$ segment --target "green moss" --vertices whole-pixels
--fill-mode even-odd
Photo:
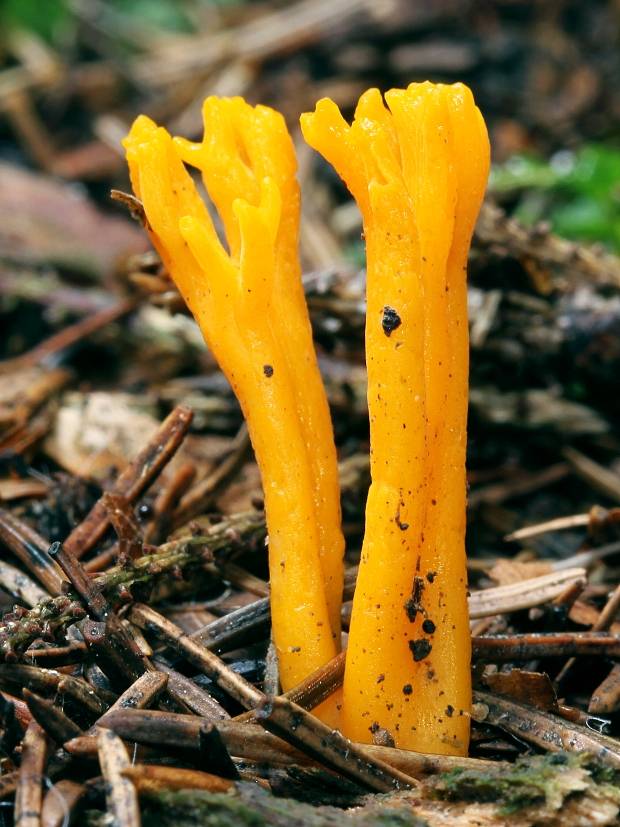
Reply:
[[[563,150],[548,160],[526,155],[515,155],[502,165],[494,167],[491,177],[491,190],[497,193],[510,193],[518,197],[513,215],[526,224],[531,225],[541,220],[549,221],[555,233],[570,239],[603,242],[616,251],[620,249],[620,205],[617,186],[620,175],[620,152],[612,145],[593,143],[581,147],[575,152]]]
[[[204,827],[229,827],[233,824],[239,827],[263,827],[268,823],[261,813],[254,811],[236,796],[221,794],[213,794],[200,791],[184,791],[173,793],[166,793],[146,800],[142,815],[142,827],[190,827],[194,825]]]
[[[587,754],[561,752],[520,758],[510,769],[501,768],[484,771],[455,770],[441,776],[434,786],[434,794],[439,798],[458,802],[496,803],[501,815],[509,815],[533,806],[549,806],[556,809],[566,797],[574,793],[583,792],[590,786],[601,785],[618,788],[620,773],[604,766]]]
[[[278,797],[256,784],[240,782],[228,795],[191,790],[153,794],[141,798],[142,827],[288,827],[293,824],[302,827],[428,827],[427,823],[415,814],[416,804],[433,808],[432,801],[439,799],[455,803],[455,813],[465,818],[463,805],[487,803],[494,805],[496,819],[515,815],[525,823],[560,823],[566,808],[576,799],[582,807],[591,808],[594,820],[600,815],[600,823],[610,823],[610,809],[620,807],[620,771],[608,768],[586,753],[561,753],[522,757],[512,766],[501,765],[482,770],[459,770],[427,779],[419,789],[403,793],[363,796],[352,810],[331,806],[317,806],[289,798]],[[104,813],[90,810],[81,821],[86,827],[105,827],[110,821]]]
[[[610,766],[601,763],[595,760],[587,761],[583,764],[590,774],[594,782],[599,785],[607,785],[616,788],[620,791],[620,770]]]
[[[240,784],[236,794],[216,794],[200,791],[186,791],[160,794],[143,800],[142,819],[143,827],[253,827],[289,827],[294,824],[310,827],[344,827],[349,824],[353,827],[426,827],[426,823],[414,815],[409,808],[397,809],[388,807],[363,809],[346,812],[334,807],[321,806],[317,807],[290,799],[278,798],[256,785]]]

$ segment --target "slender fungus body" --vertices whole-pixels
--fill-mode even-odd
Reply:
[[[241,99],[208,99],[204,103],[205,139],[198,145],[175,139],[144,116],[137,119],[125,141],[133,189],[144,204],[151,238],[199,325],[208,344],[239,399],[248,426],[263,483],[268,531],[273,634],[279,658],[280,678],[284,690],[290,689],[337,654],[340,647],[340,610],[343,574],[343,555],[336,456],[329,411],[316,360],[302,286],[297,251],[299,201],[293,146],[281,115],[265,107],[251,107]],[[229,252],[224,249],[184,162],[197,166],[224,225]],[[322,705],[322,716],[334,724],[334,702]]]
[[[240,98],[227,99],[211,97],[205,100],[203,107],[204,137],[201,143],[195,144],[176,138],[175,142],[184,161],[200,169],[206,189],[221,215],[232,254],[238,256],[240,242],[236,220],[230,209],[236,198],[243,197],[254,203],[258,202],[261,180],[267,177],[276,182],[281,196],[281,213],[275,240],[273,286],[271,298],[275,323],[280,340],[284,343],[283,354],[287,365],[303,436],[307,448],[313,483],[321,562],[331,625],[336,641],[340,639],[344,543],[340,522],[340,503],[337,461],[329,409],[313,346],[312,333],[302,283],[298,248],[300,197],[294,148],[284,121],[280,114],[265,106],[251,107]]]
[[[330,100],[320,101],[314,113],[301,116],[304,138],[332,164],[350,189],[362,212],[367,250],[367,304],[366,349],[371,440],[371,482],[366,509],[366,528],[351,620],[344,681],[342,720],[344,733],[355,740],[371,742],[375,731],[387,729],[397,746],[432,753],[464,755],[468,750],[471,700],[470,645],[466,590],[465,527],[465,460],[468,384],[468,345],[466,275],[467,253],[488,176],[489,147],[485,124],[466,86],[423,83],[386,93],[387,108],[376,89],[363,94],[350,127]]]

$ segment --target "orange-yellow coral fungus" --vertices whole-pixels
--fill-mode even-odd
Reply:
[[[281,214],[275,244],[275,264],[272,300],[279,338],[285,343],[284,355],[288,365],[304,439],[307,445],[313,480],[320,550],[329,614],[335,638],[339,640],[343,581],[344,542],[340,525],[340,503],[336,453],[328,404],[313,348],[312,333],[302,284],[298,248],[300,198],[293,145],[282,115],[265,106],[251,107],[239,98],[227,99],[210,97],[203,104],[204,138],[199,145],[176,139],[184,161],[201,169],[205,186],[222,217],[231,251],[236,256],[239,248],[238,228],[229,208],[238,196],[257,203],[260,183],[266,176],[275,181],[281,194]]]
[[[465,524],[465,460],[468,381],[468,342],[466,288],[467,252],[488,177],[489,147],[485,125],[469,90],[461,84],[450,86],[422,83],[386,93],[387,108],[376,89],[362,95],[350,127],[332,101],[321,100],[314,113],[301,116],[304,138],[332,164],[348,186],[362,212],[367,251],[367,301],[366,350],[371,438],[371,482],[366,511],[366,528],[351,621],[344,682],[342,726],[349,738],[369,742],[379,727],[389,732],[398,746],[428,752],[463,755],[468,749],[471,704],[470,643],[466,591]]]
[[[268,530],[273,633],[279,659],[281,684],[287,691],[334,656],[340,648],[340,612],[343,572],[343,551],[336,456],[329,411],[316,360],[298,261],[299,190],[295,177],[296,164],[292,143],[281,115],[266,107],[251,107],[241,99],[208,98],[204,105],[205,137],[199,145],[175,139],[144,116],[137,119],[125,141],[132,186],[143,203],[151,238],[199,325],[208,344],[240,401],[262,476]],[[197,167],[224,226],[229,251],[224,249],[184,162]]]

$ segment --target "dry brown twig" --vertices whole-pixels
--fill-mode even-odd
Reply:
[[[153,482],[180,446],[191,424],[192,414],[191,410],[179,405],[167,418],[153,438],[120,475],[109,493],[124,497],[129,502],[135,502]],[[65,552],[79,559],[102,538],[109,525],[109,513],[104,503],[100,500],[81,523],[72,532],[64,543]]]
[[[22,760],[19,771],[15,800],[15,823],[21,827],[40,827],[40,818],[42,803],[42,790],[48,750],[48,742],[45,732],[36,722],[32,722],[29,726],[24,737],[22,755]]]
[[[487,201],[481,210],[476,229],[477,247],[502,250],[517,258],[534,273],[546,269],[554,272],[556,284],[564,281],[567,285],[573,285],[580,280],[616,287],[620,286],[620,259],[601,248],[579,244],[565,239],[551,233],[548,227],[529,228],[507,216],[501,208]]]
[[[140,827],[141,821],[137,791],[132,782],[124,775],[124,771],[130,766],[130,761],[123,743],[119,737],[109,730],[101,728],[98,734],[98,756],[103,776],[106,781],[106,796],[108,809],[113,818],[113,823],[119,827]]]

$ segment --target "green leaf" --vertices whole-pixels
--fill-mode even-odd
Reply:
[[[134,21],[141,21],[147,26],[164,31],[177,32],[191,32],[193,27],[183,8],[183,4],[175,0],[108,0],[109,4],[121,13]]]
[[[70,24],[71,16],[66,3],[61,0],[45,3],[43,9],[41,0],[3,0],[0,4],[0,31],[7,29],[22,29],[36,33],[48,42],[52,43],[59,39],[61,32]]]
[[[499,194],[511,193],[518,196],[513,215],[526,224],[532,224],[544,219],[549,221],[554,231],[566,237],[591,242],[602,242],[615,250],[620,250],[620,150],[603,144],[588,144],[574,153],[564,150],[553,155],[548,161],[531,156],[518,155],[492,170],[490,190]]]

